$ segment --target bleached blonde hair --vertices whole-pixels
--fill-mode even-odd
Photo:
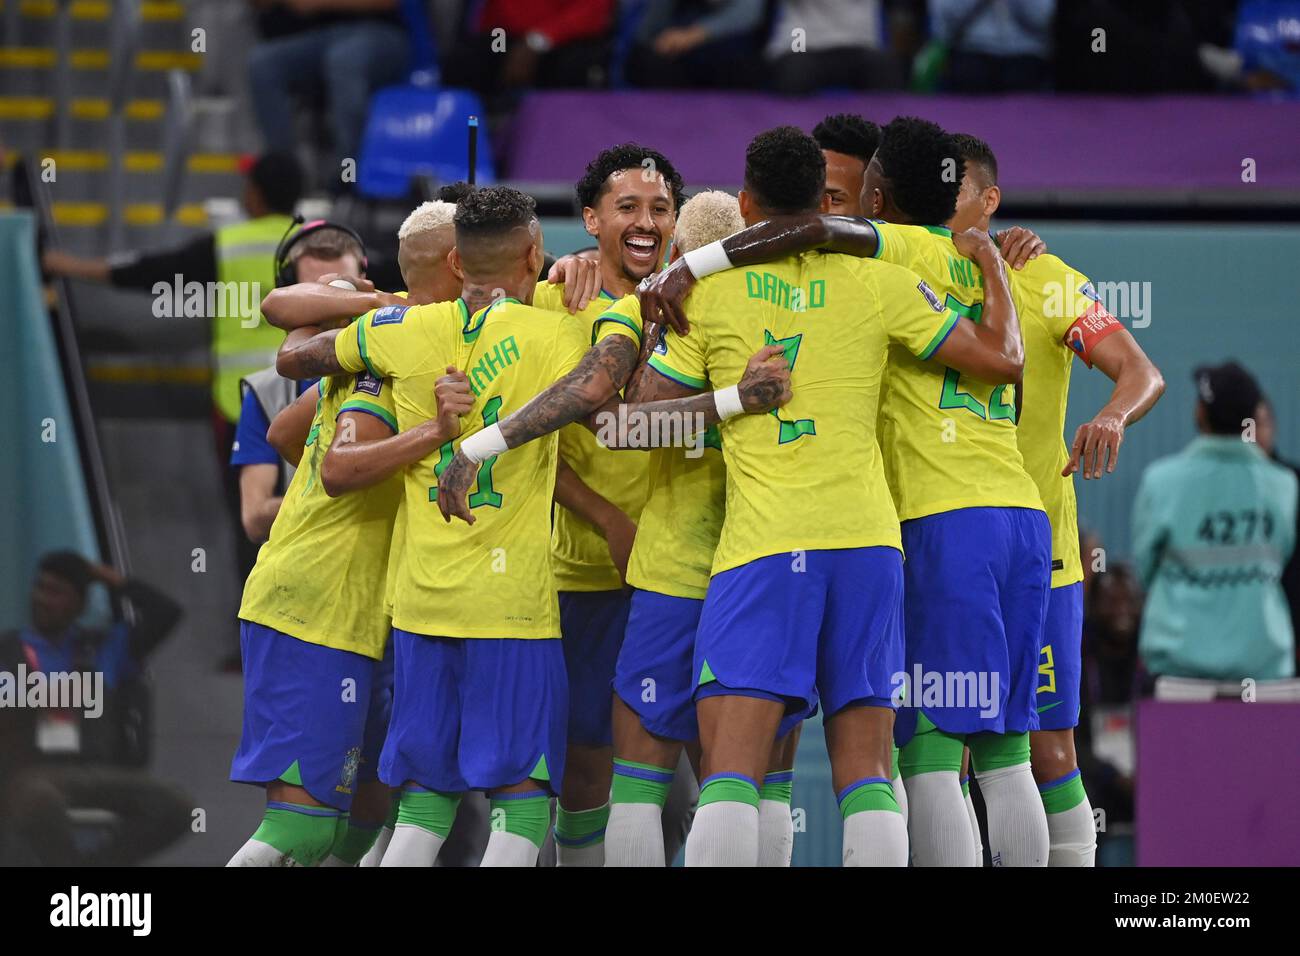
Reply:
[[[683,253],[692,251],[711,242],[722,239],[745,228],[738,201],[735,197],[725,191],[705,190],[694,195],[683,204],[679,213],[674,236],[675,246]]]
[[[456,204],[438,200],[424,202],[409,214],[398,230],[398,240],[405,240],[428,232],[439,227],[452,225],[456,208]]]

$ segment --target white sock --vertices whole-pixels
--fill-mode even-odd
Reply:
[[[653,803],[612,803],[604,840],[604,867],[665,867],[665,856],[661,808]]]
[[[969,867],[973,865],[973,840],[970,830],[970,821],[961,790],[958,774],[954,771],[934,771],[909,776],[906,781],[909,805],[909,814],[907,824],[912,861],[915,866],[944,866]]]
[[[1046,866],[1048,861],[1049,838],[1045,811],[1028,762],[1011,767],[975,772],[987,810],[990,854],[993,866]]]
[[[973,838],[974,854],[974,860],[973,865],[977,867],[983,867],[983,848],[978,820],[973,803],[973,799],[968,789],[965,795],[965,802]]]
[[[716,801],[699,807],[696,812],[691,831],[687,838],[685,854],[687,867],[757,867],[759,857],[759,812],[756,806],[736,801]]]
[[[393,828],[384,825],[371,849],[365,854],[360,862],[359,866],[363,868],[372,867],[379,867],[394,833]]]
[[[759,808],[759,826],[758,831],[759,845],[758,866],[763,867],[790,867],[793,849],[794,831],[790,804],[776,800],[760,799]]]
[[[895,798],[899,806],[905,825],[908,819],[908,798],[901,774],[892,780],[892,786]]]
[[[490,835],[485,853],[480,865],[482,867],[532,867],[536,865],[539,847],[526,837],[504,830],[494,830]]]
[[[394,829],[392,837],[380,863],[380,867],[432,867],[446,838],[419,826],[399,822]]]
[[[1048,861],[1049,867],[1095,867],[1096,833],[1093,810],[1089,801],[1086,797],[1081,803],[1066,811],[1046,815],[1050,846]]]
[[[226,867],[275,867],[296,866],[300,865],[291,856],[262,841],[250,838],[235,854],[227,863]]]
[[[560,867],[601,867],[605,865],[605,845],[603,840],[594,844],[580,847],[568,847],[556,842],[556,865]]]
[[[906,867],[908,862],[908,829],[902,815],[891,810],[867,810],[851,814],[844,819],[842,864],[847,867]]]

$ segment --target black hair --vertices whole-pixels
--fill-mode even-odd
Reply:
[[[437,200],[456,204],[476,188],[464,180],[441,186],[436,195]]]
[[[506,186],[494,186],[472,190],[458,201],[454,221],[458,235],[463,232],[473,235],[495,234],[517,227],[526,227],[536,216],[536,203],[532,197],[516,189]]]
[[[248,175],[271,212],[290,216],[302,195],[302,171],[296,158],[290,153],[276,152],[261,155],[250,168]]]
[[[878,147],[881,137],[881,131],[878,125],[856,114],[842,113],[827,116],[813,128],[812,135],[821,149],[833,151],[854,157],[867,164]]]
[[[940,225],[946,223],[954,214],[965,166],[961,153],[954,137],[935,124],[915,117],[896,117],[882,130],[882,141],[876,153],[883,175],[889,182],[894,205],[917,225]]]
[[[775,214],[789,214],[815,211],[820,205],[825,188],[825,159],[817,140],[793,126],[781,126],[766,131],[755,137],[747,147],[744,180],[745,187],[762,209]]]
[[[650,167],[662,175],[663,181],[670,191],[675,211],[679,209],[684,199],[684,184],[681,176],[669,160],[656,150],[633,143],[626,143],[601,151],[587,166],[582,177],[575,185],[576,198],[582,208],[595,207],[601,196],[608,188],[608,179],[612,174],[623,170],[646,168],[646,160],[650,160]]]
[[[74,552],[65,550],[46,553],[41,557],[38,566],[38,571],[55,576],[67,582],[84,598],[91,579],[90,565],[85,558]]]
[[[957,145],[961,156],[968,165],[972,163],[979,165],[985,172],[985,187],[998,184],[998,167],[996,158],[990,146],[984,141],[971,134],[953,134],[953,138]]]

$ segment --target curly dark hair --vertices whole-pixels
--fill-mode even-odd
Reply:
[[[747,148],[744,180],[745,188],[765,211],[777,214],[790,214],[817,210],[825,189],[825,158],[816,140],[796,127],[782,126],[765,131],[754,138]]]
[[[878,125],[856,114],[842,113],[827,116],[813,128],[812,135],[822,149],[837,152],[859,159],[865,164],[870,160],[880,143],[881,131]]]
[[[998,179],[998,167],[996,158],[990,146],[984,141],[972,135],[959,133],[952,136],[957,145],[961,156],[968,165],[973,163],[983,168],[985,181],[983,185],[988,186],[997,185]]]
[[[954,215],[964,170],[964,160],[955,138],[934,123],[915,117],[896,117],[882,131],[882,140],[876,154],[883,175],[890,183],[894,205],[915,223],[925,225],[943,225]]]
[[[436,195],[436,200],[456,204],[476,188],[464,180],[441,186]]]
[[[532,197],[516,189],[506,186],[493,186],[471,190],[458,201],[454,219],[458,240],[463,236],[474,237],[495,235],[513,228],[527,226],[536,216],[536,203]]]
[[[659,151],[633,143],[625,143],[602,151],[588,165],[582,177],[575,185],[575,195],[582,208],[595,207],[600,197],[608,188],[608,179],[613,173],[629,169],[641,169],[648,158],[671,191],[675,211],[679,209],[684,199],[684,184],[681,176],[669,160]]]

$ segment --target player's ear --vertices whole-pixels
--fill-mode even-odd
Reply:
[[[464,271],[458,248],[459,247],[453,246],[447,255],[448,264],[451,270],[456,277],[463,282],[464,278]]]
[[[753,200],[749,193],[745,188],[741,188],[737,196],[740,213],[743,220],[748,224],[753,208]]]
[[[590,235],[594,237],[598,235],[596,212],[592,207],[584,207],[582,211],[582,216],[586,232]]]
[[[984,212],[985,216],[992,216],[999,209],[1001,196],[1000,189],[997,185],[992,185],[985,190],[983,200]]]

